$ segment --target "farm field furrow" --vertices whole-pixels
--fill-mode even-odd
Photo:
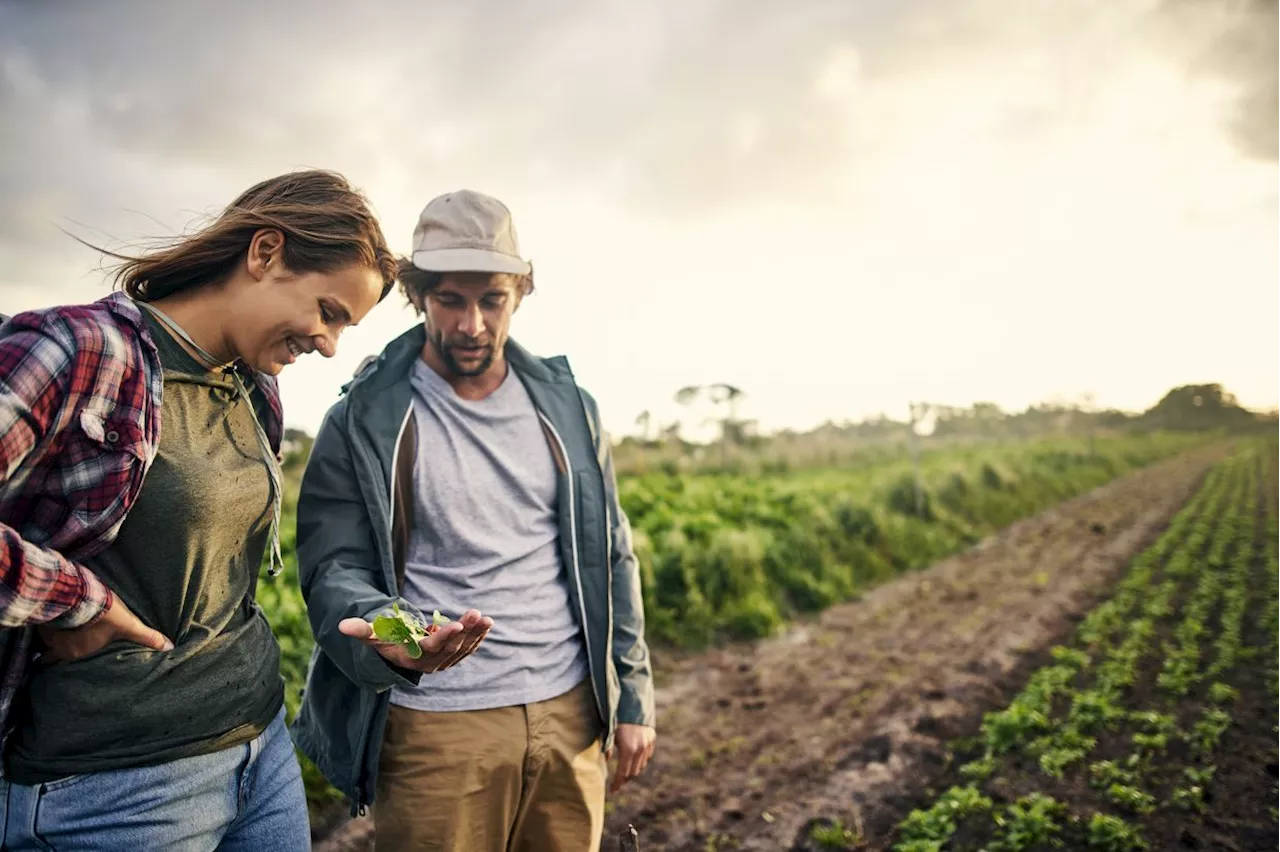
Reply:
[[[1037,670],[1007,708],[985,715],[978,736],[956,742],[952,768],[939,781],[946,789],[930,803],[909,813],[888,840],[819,833],[827,848],[891,848],[900,852],[983,850],[998,852],[1050,849],[1144,850],[1187,849],[1274,850],[1276,842],[1276,636],[1273,630],[1276,606],[1275,443],[1252,443],[1215,469],[1195,499],[1179,514],[1158,542],[1136,559],[1113,597],[1090,612],[1070,643],[1051,649],[1051,663]]]
[[[1070,635],[1078,620],[1106,593],[1129,561],[1157,538],[1224,451],[1209,447],[1145,469],[1011,527],[959,555],[876,588],[858,602],[838,605],[776,639],[658,660],[672,675],[658,694],[664,734],[653,769],[612,802],[611,831],[633,823],[651,848],[677,850],[790,848],[799,840],[803,849],[814,826],[834,823],[851,832],[886,836],[930,779],[945,770],[947,744],[973,715],[1002,706],[1025,678],[1027,660]]]

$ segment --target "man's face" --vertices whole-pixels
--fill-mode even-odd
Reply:
[[[523,294],[523,279],[510,274],[463,272],[446,273],[438,285],[426,295],[423,305],[428,341],[445,368],[455,377],[477,377],[483,375],[501,361],[504,347],[508,338],[511,319]]]

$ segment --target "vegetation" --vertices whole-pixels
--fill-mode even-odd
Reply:
[[[924,567],[1019,519],[1111,480],[1115,476],[1174,454],[1202,440],[1201,436],[1162,435],[1100,439],[1092,456],[1081,439],[960,448],[931,455],[922,462],[923,499],[917,515],[912,469],[908,460],[861,469],[827,470],[754,478],[727,475],[677,476],[658,474],[625,478],[620,484],[622,502],[632,524],[641,565],[649,634],[659,641],[683,647],[701,647],[722,638],[747,639],[769,635],[795,616],[820,610],[903,571]]]
[[[1083,439],[1048,440],[1015,445],[959,448],[924,457],[925,512],[915,514],[910,463],[906,460],[856,469],[806,472],[754,479],[724,475],[622,477],[620,497],[634,527],[650,638],[658,644],[697,648],[722,638],[756,638],[775,632],[793,617],[817,611],[901,572],[923,567],[1012,522],[1136,468],[1176,454],[1205,440],[1203,435],[1154,434],[1100,439],[1091,456]],[[277,578],[259,583],[258,598],[281,644],[289,718],[296,714],[313,642],[296,578],[295,534],[296,488],[306,457],[299,453],[289,458],[282,542],[286,570]],[[337,797],[313,767],[303,762],[309,794],[315,802]]]
[[[1241,662],[1266,653],[1269,669],[1276,665],[1275,631],[1262,633],[1262,647],[1248,648],[1243,641],[1244,614],[1251,608],[1262,611],[1264,624],[1276,616],[1275,502],[1262,506],[1261,493],[1274,494],[1275,442],[1255,442],[1216,469],[1196,497],[1176,516],[1163,536],[1136,560],[1110,600],[1094,609],[1079,627],[1073,646],[1053,649],[1053,662],[1037,671],[1007,708],[987,715],[982,726],[981,751],[958,771],[970,783],[951,789],[930,806],[912,812],[899,827],[896,849],[902,852],[975,849],[1010,850],[1054,848],[1124,850],[1152,849],[1145,830],[1169,814],[1203,812],[1224,733],[1233,725],[1232,709],[1241,692],[1231,681],[1241,673]],[[1023,793],[1010,802],[1009,790]]]
[[[1218,384],[1187,385],[1172,389],[1153,408],[1141,413],[1097,409],[1088,395],[1073,402],[1041,403],[1019,412],[1007,412],[991,402],[979,402],[967,408],[914,402],[905,420],[882,415],[859,422],[828,422],[808,432],[785,431],[760,435],[755,421],[739,416],[748,395],[743,389],[727,384],[682,387],[674,396],[682,416],[661,424],[646,410],[636,420],[637,433],[623,438],[615,447],[615,464],[621,474],[678,473],[776,474],[812,468],[865,468],[909,459],[913,443],[926,454],[962,446],[1042,440],[1166,431],[1275,431],[1276,413],[1258,414],[1241,407],[1235,397]],[[688,439],[695,429],[714,437],[705,445]]]
[[[992,406],[938,412],[934,438],[923,442],[917,470],[904,446],[873,437],[889,420],[844,429],[857,440],[830,456],[818,437],[785,435],[762,438],[737,414],[744,392],[729,385],[683,388],[680,398],[691,407],[698,399],[716,406],[719,438],[710,448],[699,449],[680,440],[670,426],[659,429],[660,440],[640,444],[692,458],[705,450],[714,463],[693,465],[704,473],[673,473],[690,465],[627,465],[628,441],[618,446],[621,500],[634,528],[650,638],[656,645],[696,648],[721,640],[766,637],[793,619],[845,600],[898,573],[919,568],[962,549],[1010,523],[1139,468],[1215,438],[1217,433],[1184,431],[1051,434],[1028,440],[1033,425],[1071,426],[1076,415],[1044,406],[1021,415],[1004,415]],[[309,436],[291,429],[287,436],[285,518],[281,535],[286,568],[280,577],[259,583],[258,598],[281,644],[289,718],[296,715],[313,641],[296,580],[295,537],[296,489],[312,445]],[[308,793],[314,803],[336,797],[315,769],[303,761]],[[1229,396],[1201,389],[1197,395],[1218,412],[1234,410]],[[1068,760],[1070,743],[1064,740],[1046,761]],[[1185,393],[1173,392],[1163,411],[1179,410]],[[778,456],[779,449],[804,445],[823,449]],[[1210,424],[1240,423],[1233,413]],[[744,450],[753,452],[751,465],[743,465]]]

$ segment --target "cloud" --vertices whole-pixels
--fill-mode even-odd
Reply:
[[[1016,345],[1065,347],[1082,326],[1125,329],[1153,310],[1171,324],[1195,312],[1157,302],[1159,286],[1188,293],[1193,276],[1227,278],[1241,301],[1275,287],[1276,4],[1267,0],[1091,0],[1033,4],[1015,0],[817,0],[788,7],[762,0],[706,0],[653,4],[606,0],[550,0],[540,3],[307,2],[179,4],[157,2],[0,4],[0,310],[97,296],[97,257],[66,238],[57,225],[109,246],[178,231],[263,177],[303,165],[339,169],[371,195],[394,247],[403,252],[417,211],[436,193],[466,185],[498,195],[511,204],[543,284],[520,333],[554,350],[589,353],[579,372],[620,387],[606,407],[648,407],[653,396],[688,382],[733,380],[764,400],[830,381],[825,369],[872,362],[914,335],[924,341],[861,406],[889,405],[906,381],[960,403],[1005,344],[1002,328],[1038,329]],[[828,367],[786,377],[768,340],[805,329],[779,330],[780,288],[822,290],[822,314],[846,319],[856,342],[814,352]],[[686,355],[652,344],[690,316],[716,316],[718,328],[690,330]],[[386,306],[355,340],[367,351],[407,317]],[[346,364],[292,368],[291,372],[336,388]],[[1028,292],[1046,294],[1062,327],[1043,330]],[[1064,360],[1042,376],[1056,388],[1078,367]],[[609,292],[632,298],[624,319],[602,306]],[[788,399],[787,412],[806,418],[817,408]],[[642,369],[632,353],[644,350],[656,360]],[[984,336],[981,344],[963,348],[954,339]],[[1098,350],[1095,373],[1116,350]],[[1115,307],[1099,320],[1095,304]]]

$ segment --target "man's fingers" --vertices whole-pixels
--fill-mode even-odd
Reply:
[[[616,793],[642,771],[640,759],[644,756],[643,750],[633,751],[624,746],[617,749],[618,761],[610,787],[610,794]],[[615,750],[611,749],[608,756],[611,757]]]
[[[457,621],[463,624],[464,628],[471,629],[477,625],[481,621],[486,620],[478,610],[472,609],[465,612]]]
[[[627,763],[627,770],[626,775],[628,781],[639,775],[642,770],[642,763],[644,756],[643,750],[636,750],[630,757]]]
[[[484,628],[481,632],[472,636],[463,648],[464,655],[468,655],[475,651],[482,642],[487,636],[489,632],[489,628]]]
[[[459,622],[449,622],[419,641],[419,645],[426,654],[437,654],[444,650],[449,642],[464,629]]]
[[[615,770],[610,786],[609,794],[616,794],[626,782],[624,776],[621,760]]]
[[[338,625],[339,632],[347,636],[358,639],[371,639],[373,636],[373,629],[370,623],[361,618],[347,618],[341,620]]]
[[[447,665],[452,666],[474,653],[479,646],[487,636],[492,623],[490,619],[484,619],[483,622],[488,622],[488,626],[480,624],[471,632],[467,634],[459,651],[452,655]]]

